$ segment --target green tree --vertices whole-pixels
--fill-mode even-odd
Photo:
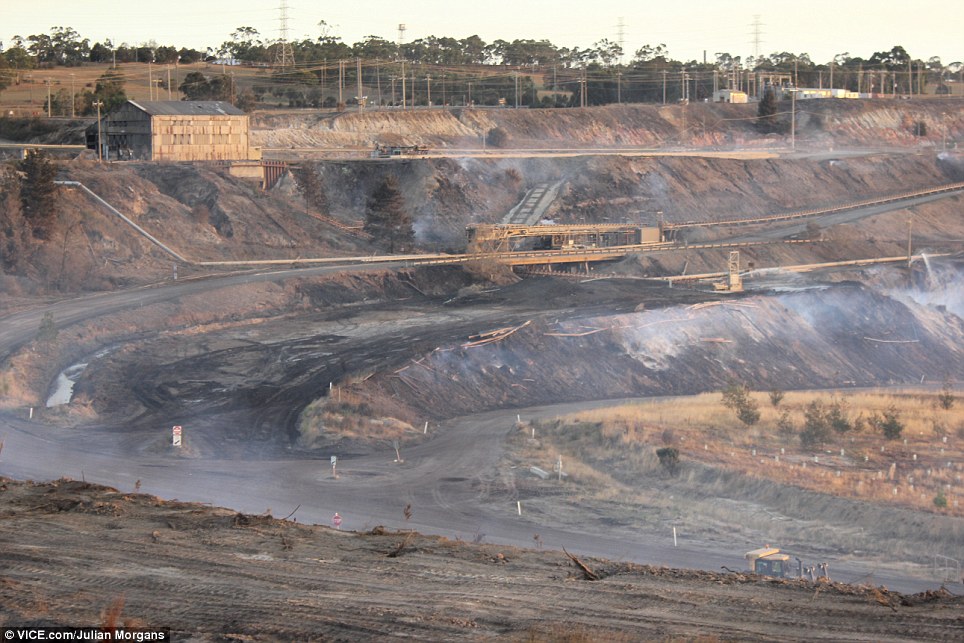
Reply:
[[[18,163],[20,173],[19,190],[22,214],[31,227],[33,236],[39,239],[49,239],[57,215],[55,198],[58,187],[54,182],[57,174],[57,167],[41,149],[27,154],[26,158]]]
[[[952,389],[949,381],[945,381],[943,387],[938,395],[938,403],[941,408],[945,410],[950,410],[953,406],[956,400],[955,396]]]
[[[237,94],[234,105],[246,113],[251,113],[256,107],[258,98],[251,89],[246,88]]]
[[[95,103],[99,101],[104,104],[100,108],[102,115],[124,104],[128,100],[124,89],[125,81],[123,75],[115,70],[109,69],[98,78],[93,94],[85,90],[83,97],[83,113],[87,115],[93,115],[97,113]]]
[[[939,488],[936,495],[933,499],[933,503],[937,508],[943,509],[947,507],[948,503],[947,499],[944,493],[943,489]]]
[[[0,55],[0,92],[7,88],[13,80],[15,76],[13,71],[8,63],[6,58],[2,55]]]
[[[758,105],[758,110],[757,125],[759,129],[767,133],[775,131],[777,126],[777,116],[778,106],[775,91],[771,88],[767,88],[763,96]]]
[[[827,421],[832,429],[839,433],[843,433],[851,431],[854,427],[847,415],[846,410],[846,405],[844,402],[834,399],[831,403],[827,411],[826,417]]]
[[[900,418],[900,414],[895,405],[892,405],[881,414],[874,413],[870,419],[870,424],[876,429],[882,432],[885,437],[889,440],[896,440],[900,439],[904,426]]]
[[[198,101],[230,101],[232,97],[232,79],[226,75],[215,76],[209,79],[200,72],[195,71],[188,74],[178,88],[186,96],[187,100]]]
[[[811,449],[824,443],[829,439],[831,428],[827,413],[823,407],[822,403],[817,400],[813,400],[806,408],[804,414],[805,420],[804,427],[800,434],[801,443],[804,448]]]
[[[757,402],[750,397],[750,388],[745,384],[734,381],[731,381],[722,393],[724,406],[733,410],[740,421],[749,426],[757,423],[761,416]]]
[[[365,231],[373,236],[376,241],[386,247],[389,253],[410,250],[414,244],[414,231],[412,219],[406,208],[397,177],[390,174],[374,191],[368,201],[364,226]]]

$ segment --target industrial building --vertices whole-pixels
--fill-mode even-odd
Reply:
[[[736,103],[748,103],[748,96],[746,92],[728,89],[724,89],[713,92],[713,102]]]
[[[201,161],[260,160],[260,149],[249,146],[249,116],[229,103],[218,101],[129,101],[105,115],[86,130],[87,148],[95,150],[100,149],[99,156],[105,160]]]

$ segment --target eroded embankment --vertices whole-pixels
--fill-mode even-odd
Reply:
[[[372,148],[377,143],[388,145],[420,145],[435,148],[482,148],[482,138],[496,128],[504,132],[502,148],[560,148],[653,147],[688,145],[753,148],[785,144],[790,135],[788,104],[775,133],[768,136],[756,126],[757,104],[740,105],[695,103],[685,106],[636,104],[576,109],[481,109],[393,110],[326,114],[286,115],[258,114],[253,121],[253,144],[269,148],[342,147]],[[923,100],[901,101],[812,100],[798,103],[796,142],[801,148],[808,145],[888,147],[923,144],[940,145],[946,129],[947,140],[957,140],[964,131],[964,110],[946,101]]]
[[[497,342],[446,347],[424,356],[419,363],[394,373],[384,373],[366,382],[363,392],[370,397],[390,396],[422,414],[447,418],[490,408],[521,407],[551,402],[636,396],[688,394],[720,388],[730,378],[736,378],[759,390],[893,385],[919,382],[922,375],[932,380],[964,378],[964,321],[943,309],[918,305],[911,300],[899,301],[854,283],[832,286],[816,285],[800,292],[740,298],[717,305],[672,308],[551,323],[538,320]]]

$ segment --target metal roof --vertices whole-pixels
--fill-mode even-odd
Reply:
[[[209,115],[213,116],[230,115],[244,115],[243,111],[227,102],[221,101],[137,101],[129,100],[128,102],[137,108],[152,116],[157,115]]]

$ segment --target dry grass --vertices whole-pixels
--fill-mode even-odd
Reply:
[[[393,409],[375,406],[365,398],[355,393],[349,388],[335,387],[328,396],[322,397],[311,404],[302,412],[299,425],[300,440],[301,446],[309,447],[322,440],[334,437],[358,440],[368,442],[407,439],[422,435],[421,431],[416,430],[412,425],[394,416]]]
[[[719,393],[635,403],[582,412],[561,419],[561,424],[569,426],[567,441],[579,440],[579,450],[601,460],[615,455],[636,460],[657,447],[670,444],[680,450],[681,461],[696,461],[717,468],[819,492],[964,517],[962,475],[964,471],[964,403],[959,401],[949,411],[940,407],[936,391],[909,391],[869,393],[788,392],[778,408],[772,407],[767,393],[754,393],[752,397],[759,405],[762,420],[752,427],[743,426],[723,404]],[[861,416],[865,421],[864,428],[843,433],[832,432],[828,442],[817,450],[803,450],[798,435],[804,424],[804,409],[815,399],[825,406],[839,401],[850,420]],[[867,418],[895,407],[905,426],[901,440],[888,440],[866,422]],[[781,431],[777,424],[783,411],[788,412],[795,432]],[[944,510],[933,503],[939,491],[948,499]],[[638,464],[651,468],[652,462]]]
[[[21,76],[19,84],[13,83],[0,95],[0,104],[6,113],[12,110],[16,116],[45,116],[47,103],[47,81],[49,81],[51,93],[56,94],[59,90],[74,91],[79,94],[85,90],[92,91],[99,77],[112,67],[108,62],[72,67],[61,67],[27,70]],[[147,63],[118,63],[116,71],[124,81],[126,95],[133,100],[148,100],[152,94],[150,79],[167,81],[167,66],[155,65],[150,69]],[[188,73],[198,71],[209,77],[223,73],[222,66],[205,63],[196,63],[188,65],[170,66],[170,72],[173,100],[179,100],[184,96],[176,89]],[[265,71],[254,68],[238,66],[227,70],[233,75],[237,87],[248,87],[257,83],[270,84]],[[156,100],[168,100],[167,89],[154,90]],[[53,116],[69,116],[69,102],[66,110]]]

